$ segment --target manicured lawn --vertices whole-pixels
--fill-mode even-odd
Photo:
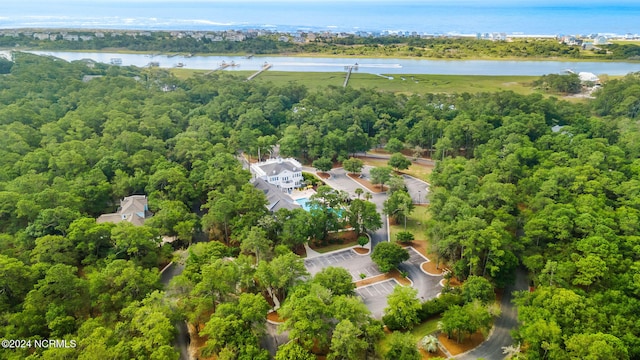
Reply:
[[[413,163],[408,169],[400,171],[403,173],[415,177],[424,181],[429,181],[429,176],[433,170],[433,167],[420,164]],[[388,160],[384,159],[377,159],[365,157],[357,157],[363,160],[364,165],[375,166],[373,167],[387,166]]]
[[[434,332],[437,330],[437,325],[440,320],[440,316],[426,321],[420,324],[413,328],[410,332],[414,339],[416,346],[418,346],[418,342],[425,336]],[[385,332],[385,336],[378,342],[378,348],[381,355],[385,354],[388,350],[388,340],[391,334]]]
[[[429,177],[433,170],[433,167],[414,163],[406,170],[402,170],[401,172],[414,177],[420,179],[424,181],[429,182]]]
[[[357,241],[357,237],[353,231],[347,231],[345,232],[341,232],[337,234],[330,234],[329,237],[338,243],[330,244],[324,246],[319,246],[315,243],[309,244],[312,249],[320,253],[326,253],[332,251],[339,250],[351,247],[358,245]]]
[[[413,233],[416,241],[427,241],[426,233],[426,223],[430,218],[427,206],[415,206],[414,210],[410,214],[407,218],[407,227],[406,231]],[[397,232],[404,231],[404,217],[399,217],[397,225],[390,225],[390,232],[392,241],[395,241]]]
[[[339,250],[352,247],[358,245],[357,241],[350,241],[352,242],[348,242],[341,244],[331,244],[326,246],[318,247],[312,246],[312,249],[320,253],[325,253],[337,250]]]

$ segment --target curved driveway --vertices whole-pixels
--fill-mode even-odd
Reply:
[[[528,286],[526,273],[521,269],[518,269],[516,273],[516,280],[515,284],[507,287],[504,292],[501,302],[501,315],[494,323],[493,331],[488,339],[473,350],[457,356],[454,358],[461,360],[473,360],[481,358],[488,360],[501,360],[505,358],[502,348],[514,344],[510,332],[517,327],[517,313],[515,305],[512,302],[514,291],[527,290]]]
[[[180,355],[180,359],[185,360],[191,359],[188,349],[190,341],[190,336],[188,330],[186,321],[179,321],[175,323],[177,331],[174,341],[174,346],[179,349]],[[181,274],[185,267],[185,259],[186,252],[181,252],[181,259],[178,263],[174,262],[167,266],[160,275],[160,281],[166,289],[170,281],[176,276]]]

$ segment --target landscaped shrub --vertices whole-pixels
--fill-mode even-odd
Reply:
[[[464,303],[464,299],[459,295],[455,294],[443,293],[439,297],[423,302],[421,308],[418,313],[418,315],[421,321],[428,319],[433,316],[438,315],[449,309],[452,305],[460,305]]]

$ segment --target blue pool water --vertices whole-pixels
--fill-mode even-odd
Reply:
[[[308,198],[300,198],[295,200],[295,202],[299,204],[304,210],[308,211],[312,210],[311,209]]]
[[[307,198],[300,198],[295,200],[295,202],[301,206],[304,210],[309,212],[311,210],[312,206],[309,199]],[[336,213],[340,219],[344,216],[345,209],[340,209],[334,210],[336,209],[330,209],[330,211]]]

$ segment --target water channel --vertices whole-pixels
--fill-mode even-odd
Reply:
[[[242,56],[203,56],[130,54],[95,52],[35,51],[29,51],[35,54],[52,56],[69,61],[88,59],[103,63],[117,63],[126,66],[132,65],[142,67],[154,63],[162,68],[181,67],[190,69],[213,70],[224,64],[233,65],[226,67],[224,71],[235,71],[240,70],[257,71],[266,63],[272,64],[271,71],[312,72],[344,72],[348,66],[358,65],[355,71],[362,73],[381,74],[433,74],[456,75],[526,75],[537,76],[553,73],[561,73],[569,69],[576,72],[590,72],[596,74],[621,75],[640,71],[640,62],[547,61],[511,60],[430,60],[388,58],[304,57],[270,56],[254,56],[249,58]]]

